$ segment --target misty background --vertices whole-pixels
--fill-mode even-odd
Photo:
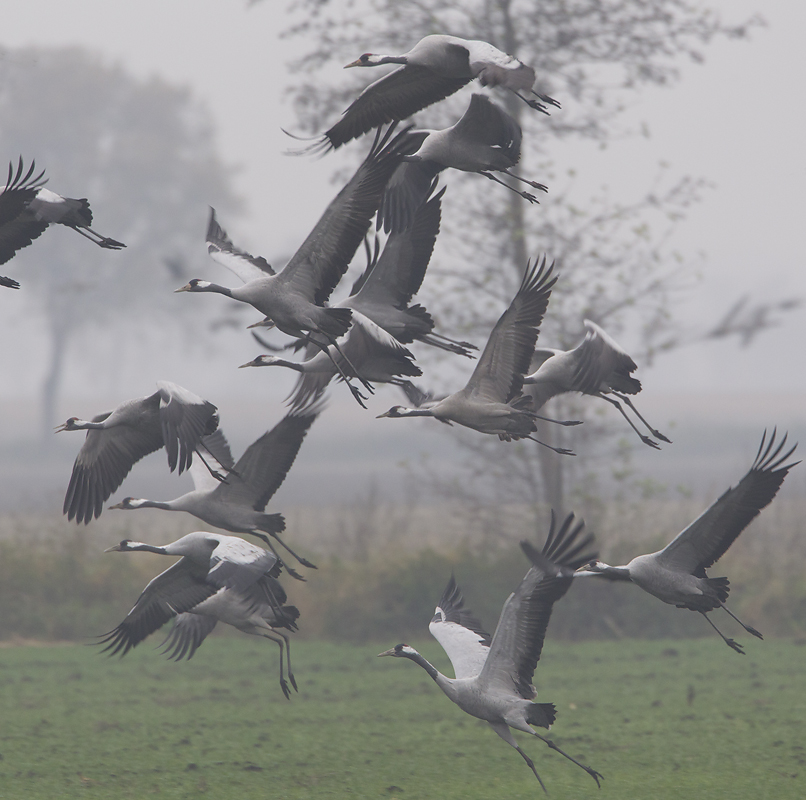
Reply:
[[[0,291],[0,480],[0,512],[59,514],[73,459],[84,435],[64,433],[43,444],[41,395],[59,331],[52,328],[53,305],[69,305],[83,323],[69,340],[55,409],[56,423],[72,415],[88,418],[128,398],[152,393],[156,379],[176,382],[216,403],[235,455],[280,419],[297,374],[277,369],[236,370],[262,351],[244,329],[257,314],[216,298],[171,293],[193,276],[233,286],[237,281],[207,258],[204,236],[210,205],[236,244],[282,267],[316,222],[355,162],[353,145],[320,159],[286,154],[297,145],[280,129],[297,130],[287,91],[297,78],[287,65],[305,49],[298,37],[279,37],[294,22],[293,10],[270,0],[250,5],[238,0],[148,0],[136,4],[31,0],[8,11],[0,40],[0,67],[19,84],[50,58],[94,64],[110,81],[77,85],[74,98],[52,98],[43,83],[26,101],[26,121],[5,118],[0,124],[25,138],[25,124],[48,126],[50,103],[64,102],[58,124],[70,119],[64,137],[81,135],[83,92],[119,92],[122,131],[140,136],[129,174],[105,175],[101,165],[60,164],[37,150],[38,132],[30,127],[30,146],[3,153],[6,160],[34,159],[50,178],[49,188],[66,196],[90,198],[96,230],[130,245],[125,252],[101,252],[73,232],[56,226],[2,268],[22,283],[21,291]],[[733,302],[745,297],[749,306],[806,298],[802,248],[805,108],[802,84],[806,58],[800,41],[806,9],[793,0],[758,3],[722,0],[710,3],[728,21],[764,15],[745,41],[717,40],[706,47],[704,64],[680,62],[680,79],[667,87],[649,86],[634,94],[620,121],[625,134],[604,143],[574,139],[550,146],[558,173],[533,215],[550,205],[555,185],[583,204],[605,188],[614,200],[630,204],[657,170],[704,179],[708,184],[672,235],[677,267],[684,276],[675,312],[696,331],[715,325]],[[665,500],[694,496],[706,504],[743,475],[755,455],[762,430],[776,425],[797,440],[806,441],[806,377],[800,343],[806,340],[806,316],[798,307],[755,322],[754,336],[691,344],[638,365],[644,389],[635,402],[646,417],[674,441],[659,453],[643,446],[624,425],[627,469]],[[385,502],[410,503],[421,494],[414,478],[425,462],[449,474],[456,460],[467,457],[434,421],[375,420],[376,415],[404,400],[394,388],[381,386],[363,411],[342,386],[332,385],[327,412],[315,423],[295,464],[269,508],[293,518],[314,507],[327,510]],[[122,321],[82,302],[88,286],[57,287],[59,257],[87,264],[87,279],[126,296],[130,314]],[[174,497],[189,487],[188,479],[167,474],[161,452],[137,465],[116,496]],[[173,141],[175,152],[148,140],[148,114],[161,114],[155,95],[178,105],[189,139]],[[473,365],[423,360],[422,386],[462,386]],[[181,168],[189,147],[209,158],[209,169],[185,174]],[[630,352],[641,351],[641,330],[627,322],[617,339]],[[795,469],[780,494],[800,498],[806,487],[806,471]],[[92,524],[105,540],[118,536],[114,511]],[[138,289],[158,283],[161,293],[138,306]],[[606,419],[622,426],[616,411],[588,397]],[[429,307],[429,274],[417,299]],[[49,258],[54,271],[36,274],[35,264]],[[461,197],[447,179],[446,205]],[[350,275],[334,293],[334,301],[346,295]],[[179,530],[192,530],[190,519],[178,519]],[[443,257],[439,239],[431,268]],[[364,265],[359,252],[351,276]],[[7,78],[0,97],[12,91]]]

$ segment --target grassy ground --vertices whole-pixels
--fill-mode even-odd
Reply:
[[[209,640],[189,663],[169,663],[145,644],[121,660],[108,660],[86,645],[0,648],[0,798],[63,798],[265,798],[535,798],[543,795],[522,759],[485,725],[456,709],[415,664],[374,656],[396,642],[361,647],[296,641],[293,656],[300,693],[285,701],[278,686],[276,647],[237,635]],[[520,737],[554,798],[681,798],[781,799],[806,797],[806,649],[791,641],[746,641],[748,656],[734,654],[714,636],[702,640],[547,643],[536,677],[541,700],[555,702],[560,715],[550,735],[562,748],[606,776],[601,791],[585,773],[535,740]],[[448,669],[437,644],[428,641],[414,644],[443,669]]]

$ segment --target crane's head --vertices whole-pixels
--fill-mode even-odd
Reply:
[[[580,576],[587,575],[599,575],[611,572],[613,568],[597,559],[593,559],[586,564],[578,568],[575,572],[575,574]]]
[[[109,505],[109,510],[118,509],[130,509],[137,508],[140,503],[140,501],[132,497],[125,497],[120,503],[110,506]]]
[[[377,57],[371,53],[364,53],[356,60],[344,66],[344,68],[357,67],[365,67],[377,65],[379,62],[372,60]]]
[[[79,418],[75,417],[71,417],[63,424],[55,428],[55,432],[69,431],[80,430],[81,428],[75,424],[79,422]]]
[[[205,291],[212,285],[210,282],[199,279],[192,279],[189,283],[175,291],[175,293],[184,292],[194,292]]]
[[[261,355],[249,362],[241,365],[238,368],[251,367],[257,367],[288,363],[286,361],[277,356],[269,355]]]
[[[378,654],[378,657],[386,656],[411,658],[413,656],[418,656],[419,654],[415,649],[408,645],[401,642],[391,649]]]
[[[104,552],[114,552],[112,551],[123,552],[129,551],[133,548],[130,547],[132,540],[124,539],[118,544],[112,547],[106,549]]]
[[[260,327],[264,327],[268,329],[276,328],[276,323],[268,317],[267,317],[262,320],[258,322],[248,325],[246,329],[251,329]]]
[[[403,412],[409,410],[404,407],[399,405],[395,405],[386,412],[377,416],[376,418],[399,418],[407,415]]]

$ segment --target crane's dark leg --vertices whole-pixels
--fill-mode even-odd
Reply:
[[[523,437],[542,445],[559,454],[564,455],[575,456],[576,454],[572,451],[565,448],[555,447],[551,445],[541,441],[531,436]]]
[[[474,350],[478,350],[477,346],[471,343],[467,342],[454,340],[448,337],[432,332],[427,335],[440,340],[449,344],[455,345],[461,348],[466,348]]]
[[[548,794],[547,790],[541,778],[536,770],[534,763],[530,757],[515,743],[515,748],[525,761],[530,768],[540,784],[541,787],[546,794]]]
[[[548,418],[537,414],[531,414],[535,419],[565,426],[575,426],[580,424],[584,424],[582,420],[557,420],[552,418]]]
[[[727,645],[740,654],[745,654],[743,648],[734,640],[726,637],[716,626],[708,616],[706,612],[700,610],[699,612],[703,616],[719,635]]]
[[[362,384],[370,394],[374,394],[375,390],[373,385],[362,377],[359,371],[345,354],[338,343],[336,337],[328,337],[330,342],[339,354],[353,371],[355,376]]]
[[[540,203],[535,196],[529,193],[518,190],[508,184],[489,172],[479,172],[478,174],[483,175],[489,179],[507,188],[532,203]]]
[[[720,606],[735,620],[749,633],[755,636],[760,639],[764,639],[762,635],[759,631],[752,627],[745,624],[723,604],[720,602]]]
[[[652,427],[638,411],[629,397],[612,391],[612,394],[627,404],[633,411],[642,423],[645,425],[652,435],[667,443],[672,443],[671,440]]]
[[[272,628],[272,634],[270,634],[265,632],[260,635],[277,643],[280,649],[280,685],[286,699],[290,699],[290,691],[284,675],[284,671],[283,660],[284,656],[283,649],[283,640],[287,638],[283,636],[280,638],[274,638],[279,635]],[[292,676],[290,676],[295,690],[296,690],[296,684]]]
[[[515,90],[511,89],[513,93],[530,107],[547,115],[549,115],[546,105],[539,101],[526,97]],[[550,102],[555,105],[558,104],[551,98],[545,97],[530,90],[532,94],[544,101]]]
[[[113,239],[102,236],[89,227],[84,228],[76,226],[70,226],[80,234],[102,248],[117,250],[125,248],[126,245]],[[97,239],[93,237],[98,237]]]
[[[263,533],[254,530],[248,532],[264,541],[283,567],[287,570],[290,575],[300,580],[306,580],[287,565],[279,555],[267,536]],[[294,557],[302,565],[313,569],[317,569],[316,565],[295,553],[292,549],[285,544],[278,534],[271,532],[270,535]]]
[[[273,632],[282,637],[285,643],[286,660],[287,664],[288,677],[295,691],[298,692],[298,688],[292,671],[290,657],[290,641],[288,636],[276,630]]]
[[[196,454],[208,470],[212,477],[216,478],[219,482],[227,483],[226,477],[210,466],[198,449],[195,449]],[[239,474],[233,469],[229,469],[226,471],[237,476]]]
[[[552,741],[533,731],[532,730],[533,735],[540,739],[548,745],[550,749],[554,750],[584,770],[595,780],[597,787],[601,786],[600,781],[604,777],[599,773],[590,767],[584,765],[566,753]]]
[[[512,733],[508,725],[502,721],[487,721],[490,726],[506,743],[515,748],[528,765],[534,774],[544,792],[548,794],[547,790],[542,780],[536,770],[534,763],[528,756],[519,746]]]
[[[618,410],[622,415],[641,440],[642,442],[655,449],[660,449],[659,444],[647,436],[641,433],[631,419],[627,415],[619,401],[602,393],[597,393],[595,396],[602,398],[618,409]]]
[[[529,186],[544,192],[548,192],[548,187],[541,183],[530,180],[504,169],[500,171],[508,176]]]
[[[350,378],[336,358],[330,353],[329,346],[322,343],[311,337],[310,341],[328,356],[342,379],[349,388],[357,402],[364,408],[367,408],[364,402],[367,398],[352,384]],[[360,376],[351,363],[344,355],[340,347],[333,338],[327,337],[338,353],[350,367],[359,381],[367,387],[370,394],[374,393],[374,387],[362,378]]]

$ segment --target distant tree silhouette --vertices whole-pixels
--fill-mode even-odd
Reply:
[[[177,313],[200,313],[174,301],[171,290],[178,287],[175,266],[183,254],[200,250],[208,204],[234,210],[237,205],[224,166],[216,154],[208,114],[188,91],[157,79],[139,80],[82,49],[0,49],[0,154],[7,160],[36,160],[37,169],[45,169],[49,188],[67,197],[88,197],[94,216],[93,228],[128,245],[124,251],[106,251],[56,225],[4,266],[22,285],[22,292],[36,295],[50,339],[50,356],[42,388],[41,418],[43,441],[50,441],[56,402],[68,353],[80,332],[123,336],[123,326],[143,337],[154,319],[167,326]],[[89,336],[82,353],[82,359],[92,359],[93,339]]]
[[[686,176],[671,178],[663,168],[647,179],[647,189],[631,204],[617,204],[605,192],[583,204],[572,198],[573,166],[555,164],[551,146],[561,140],[586,139],[603,143],[626,135],[621,112],[644,86],[673,84],[683,62],[702,62],[704,49],[716,39],[742,39],[764,22],[757,16],[737,24],[726,24],[711,8],[681,0],[469,0],[458,5],[429,0],[368,0],[357,5],[321,0],[300,0],[285,35],[300,42],[299,54],[291,66],[295,79],[289,90],[301,129],[318,134],[330,127],[363,87],[394,68],[338,70],[365,52],[400,55],[429,33],[444,33],[488,42],[536,68],[536,90],[556,98],[564,106],[547,116],[533,111],[509,92],[494,92],[494,97],[523,128],[522,173],[547,184],[550,190],[537,207],[474,176],[448,175],[442,234],[422,293],[446,334],[483,341],[517,286],[528,259],[544,252],[556,260],[560,277],[541,330],[540,345],[568,349],[582,339],[584,317],[600,323],[616,338],[626,324],[642,330],[643,349],[631,353],[641,365],[662,351],[719,336],[752,336],[770,323],[770,313],[789,310],[785,305],[741,309],[741,321],[728,311],[723,327],[683,332],[675,320],[676,305],[693,284],[693,272],[669,246],[670,235],[707,184]],[[602,423],[593,406],[568,395],[552,401],[551,417],[586,419],[586,426],[568,429],[542,424],[539,437],[553,444],[579,448],[600,458],[569,459],[525,442],[504,446],[464,432],[453,432],[467,453],[461,479],[446,480],[423,465],[428,485],[443,497],[454,496],[478,526],[503,533],[499,512],[504,502],[533,519],[538,503],[549,503],[562,515],[570,475],[579,487],[626,445],[621,418]],[[418,127],[441,128],[456,122],[479,84],[473,85],[416,115]],[[366,144],[346,144],[359,155]]]

